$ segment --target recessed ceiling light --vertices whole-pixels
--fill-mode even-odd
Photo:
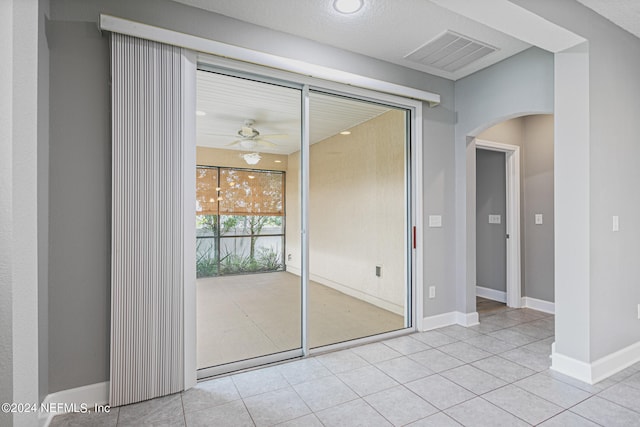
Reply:
[[[349,135],[352,133],[349,131],[343,131],[339,133],[342,135]]]
[[[351,14],[356,12],[362,8],[363,4],[363,0],[334,0],[333,6],[337,11],[343,14]]]
[[[196,115],[199,116],[205,116],[206,114],[206,112],[199,110],[197,112],[196,110]]]
[[[250,179],[254,179],[256,177],[253,175],[248,175],[249,180]]]
[[[275,163],[282,163],[282,161],[280,160],[274,160]]]

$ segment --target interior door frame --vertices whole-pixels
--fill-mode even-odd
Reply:
[[[405,167],[409,169],[407,176],[407,229],[405,234],[408,266],[405,270],[406,280],[410,285],[407,297],[406,310],[410,311],[410,327],[399,330],[312,349],[308,345],[306,332],[302,334],[301,348],[260,357],[202,369],[196,369],[197,378],[202,379],[213,376],[286,360],[339,349],[403,335],[418,330],[422,330],[423,312],[423,250],[419,233],[416,234],[417,243],[414,248],[411,239],[411,229],[423,230],[422,185],[423,179],[422,160],[422,102],[417,100],[319,79],[290,72],[205,54],[199,54],[196,68],[269,83],[302,89],[301,167],[308,170],[309,152],[308,128],[309,90],[315,90],[376,102],[407,110],[407,158]],[[308,215],[308,173],[303,173],[301,179],[302,192],[301,199],[303,206],[301,217],[302,289],[302,326],[304,332],[307,328],[308,276],[308,241],[307,237]],[[196,359],[196,341],[185,347],[185,360]],[[187,293],[195,295],[195,280],[192,284],[186,283],[184,287],[194,287]]]
[[[520,197],[520,146],[479,139],[474,139],[475,147],[486,150],[505,153],[506,177],[506,232],[508,236],[506,240],[506,303],[508,307],[521,308],[521,243],[520,230],[521,220]]]

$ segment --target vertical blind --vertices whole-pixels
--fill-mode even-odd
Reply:
[[[183,248],[184,219],[183,170],[184,123],[183,116],[183,50],[177,47],[114,33],[111,38],[112,112],[112,217],[110,404],[116,406],[127,404],[181,391],[184,385]]]

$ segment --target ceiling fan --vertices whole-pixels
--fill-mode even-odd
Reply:
[[[264,138],[280,138],[288,136],[287,134],[275,134],[263,135],[254,127],[255,121],[247,118],[244,122],[242,127],[238,130],[237,134],[240,138],[225,145],[230,146],[238,145],[244,149],[250,150],[256,148],[257,146],[272,147],[276,147],[278,145]]]

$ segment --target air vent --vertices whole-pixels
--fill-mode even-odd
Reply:
[[[405,59],[441,70],[449,72],[454,72],[491,53],[499,49],[451,31],[447,31],[434,39],[428,42],[409,54],[405,56]]]

